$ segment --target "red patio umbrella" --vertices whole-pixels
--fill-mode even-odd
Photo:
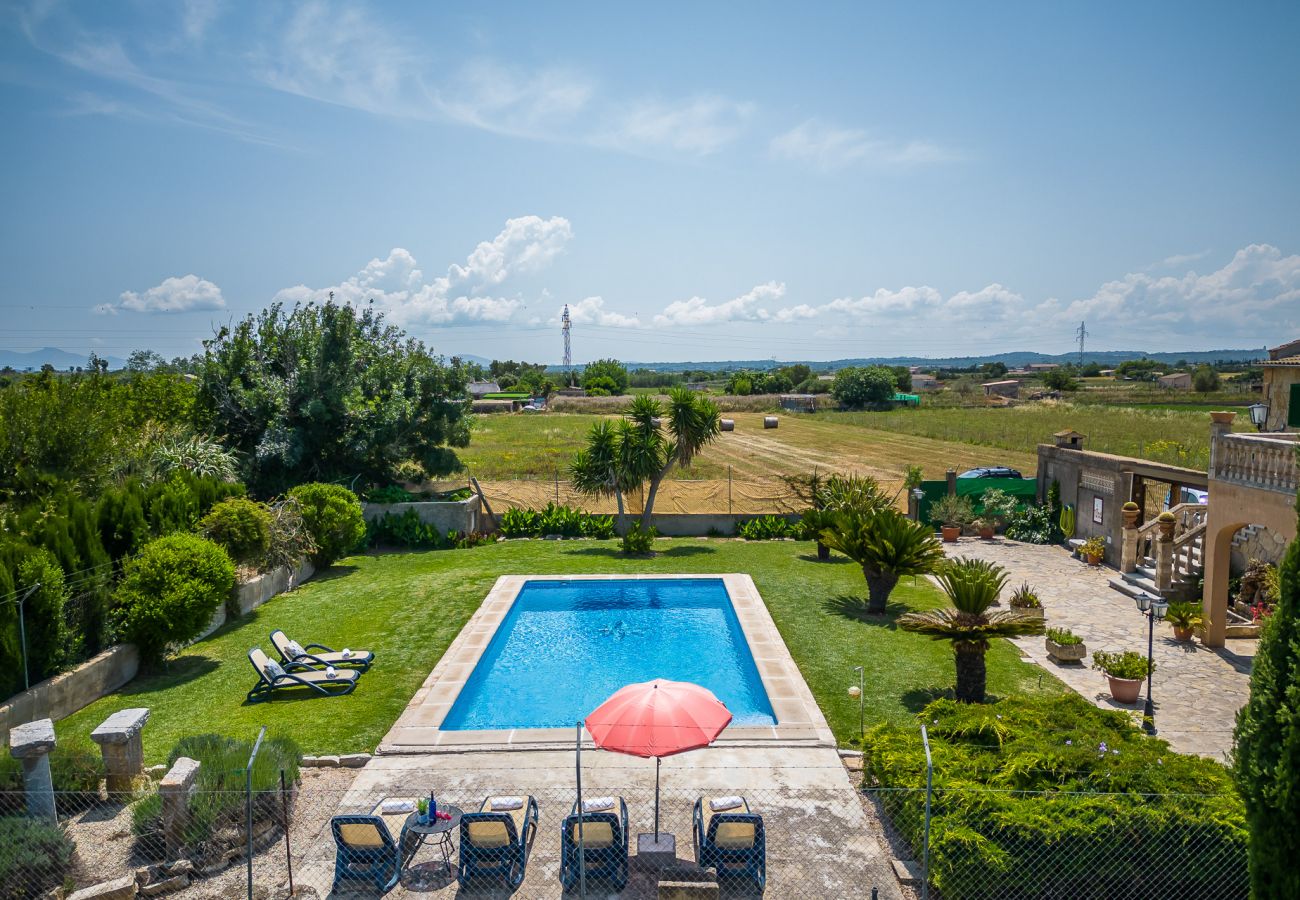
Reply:
[[[597,747],[608,750],[656,760],[655,833],[657,842],[659,831],[659,770],[662,757],[709,746],[732,720],[732,716],[723,703],[710,691],[695,684],[656,679],[648,682],[628,685],[618,690],[587,717],[585,725]]]

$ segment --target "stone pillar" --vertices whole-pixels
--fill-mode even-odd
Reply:
[[[1156,586],[1162,593],[1171,587],[1173,578],[1173,540],[1176,521],[1174,515],[1166,511],[1158,517],[1156,550]]]
[[[1137,504],[1131,501],[1125,503],[1122,509],[1123,522],[1120,571],[1124,573],[1133,573],[1137,567],[1138,521],[1141,511]]]
[[[914,521],[920,522],[920,503],[912,490],[907,490],[908,517]]]
[[[1237,412],[1229,411],[1216,411],[1210,413],[1211,421],[1211,438],[1209,472],[1211,479],[1215,476],[1216,447],[1219,438],[1232,432],[1232,424]]]
[[[956,481],[957,473],[953,468],[946,471],[947,494],[950,496],[955,496],[957,492],[956,485]]]
[[[90,736],[100,747],[107,775],[107,790],[110,795],[132,792],[134,781],[144,774],[141,732],[151,713],[148,708],[128,708],[113,714],[95,729]]]
[[[57,818],[51,772],[48,755],[55,748],[56,740],[52,719],[45,718],[11,728],[9,735],[10,754],[22,763],[27,815],[57,823]]]
[[[181,756],[158,784],[162,803],[162,820],[167,858],[174,857],[184,842],[184,833],[189,823],[190,816],[188,803],[194,788],[200,765],[199,761]]]

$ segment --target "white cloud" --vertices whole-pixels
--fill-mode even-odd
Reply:
[[[635,316],[629,316],[604,308],[604,299],[599,296],[591,296],[575,303],[568,304],[571,319],[574,324],[584,324],[608,327],[640,327],[640,320]],[[558,323],[557,317],[552,321]]]
[[[463,67],[458,76],[445,86],[433,92],[435,104],[442,113],[456,121],[494,132],[518,136],[553,137],[559,129],[570,128],[575,118],[586,109],[595,92],[594,84],[577,72],[557,67],[530,71],[508,67],[489,60],[478,60]]]
[[[1200,260],[1209,254],[1209,249],[1194,253],[1170,255],[1159,262],[1147,267],[1148,271],[1156,269],[1167,268],[1178,268]]]
[[[507,220],[502,231],[493,240],[480,242],[463,264],[451,264],[446,274],[426,281],[413,256],[404,248],[394,248],[385,259],[373,259],[355,275],[334,286],[314,289],[302,284],[279,291],[273,299],[286,303],[324,301],[332,291],[336,301],[357,304],[372,300],[390,314],[395,323],[405,326],[429,326],[464,323],[509,322],[522,313],[526,305],[522,298],[499,295],[496,289],[516,275],[534,273],[550,265],[572,238],[572,228],[567,218],[528,216]]]
[[[766,307],[759,304],[776,302],[784,297],[786,289],[784,283],[769,282],[756,286],[745,294],[723,303],[711,304],[705,298],[694,296],[687,300],[670,303],[662,312],[654,317],[654,323],[659,326],[704,325],[741,321],[765,321],[773,317]]]
[[[182,29],[187,39],[193,43],[201,42],[205,36],[208,29],[221,11],[220,0],[184,0],[182,12]]]
[[[737,102],[714,94],[672,101],[653,99],[630,103],[614,114],[612,123],[597,139],[597,143],[628,150],[667,149],[695,155],[709,155],[739,137],[754,111],[753,103]]]
[[[220,289],[216,284],[192,274],[179,277],[169,277],[156,286],[141,293],[126,291],[121,294],[117,304],[102,304],[94,308],[95,312],[102,314],[115,314],[120,310],[149,313],[172,313],[225,308],[225,301]]]
[[[1144,329],[1158,328],[1160,345],[1168,346],[1171,339],[1204,343],[1208,339],[1263,341],[1273,334],[1300,331],[1300,255],[1283,255],[1278,248],[1264,244],[1244,247],[1224,266],[1206,274],[1156,277],[1146,273],[1132,273],[1100,286],[1091,296],[1067,302],[1053,297],[1034,301],[996,282],[974,291],[961,290],[947,295],[930,286],[908,286],[893,290],[882,288],[864,296],[837,298],[817,306],[801,305],[761,314],[758,318],[781,322],[837,316],[859,327],[888,328],[891,333],[915,338],[924,337],[935,321],[970,329],[995,330],[1002,336],[1030,339],[1065,332],[1085,320],[1090,330],[1130,341]],[[1149,344],[1149,333],[1138,343]]]
[[[951,152],[927,140],[894,141],[875,138],[862,129],[837,127],[813,118],[771,139],[769,150],[774,157],[804,163],[824,171],[840,169],[854,164],[909,165],[947,161],[955,158]]]

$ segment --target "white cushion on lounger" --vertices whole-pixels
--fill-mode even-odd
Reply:
[[[711,799],[709,803],[711,810],[715,812],[741,808],[744,804],[743,798],[734,795],[720,798]]]
[[[522,808],[524,801],[521,797],[516,796],[514,797],[495,797],[491,798],[488,805],[491,811],[495,812],[515,810]]]
[[[285,654],[292,660],[307,655],[303,647],[297,641],[288,641],[285,646]]]
[[[268,660],[265,665],[265,674],[273,681],[283,677],[286,673],[282,666],[278,663],[272,660]]]
[[[615,798],[611,797],[598,797],[584,800],[582,804],[582,811],[585,813],[598,812],[608,810],[613,810],[615,806]]]

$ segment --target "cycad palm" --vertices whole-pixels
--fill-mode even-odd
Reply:
[[[822,531],[820,540],[829,547],[851,558],[861,566],[867,583],[869,597],[868,612],[879,615],[886,612],[888,597],[902,576],[929,573],[943,560],[943,548],[929,529],[909,520],[891,506],[864,511],[842,512],[835,516],[833,526]]]
[[[1016,611],[990,611],[1009,577],[1002,567],[981,560],[960,559],[945,563],[935,575],[954,608],[904,614],[897,623],[901,629],[931,636],[935,639],[951,641],[955,653],[956,675],[956,700],[963,702],[984,703],[986,690],[986,672],[985,657],[991,638],[1040,634],[1044,632],[1044,620]]]

